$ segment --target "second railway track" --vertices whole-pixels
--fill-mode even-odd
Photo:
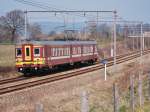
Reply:
[[[29,79],[34,78],[35,77],[28,77],[21,76],[17,77],[11,78],[0,80],[0,85],[7,84],[7,83],[11,83],[15,82]],[[120,55],[116,57],[117,59],[125,57],[128,57],[126,55],[130,56],[130,55],[140,52],[138,51],[134,51],[136,52],[132,52],[127,54]],[[111,63],[109,62],[113,61],[113,57],[109,57],[111,58],[107,58],[108,62]]]
[[[11,79],[13,80],[9,79],[8,79],[0,81],[0,84],[2,85],[7,83],[8,85],[10,82],[10,85],[8,86],[3,87],[1,86],[0,91],[0,95],[16,91],[31,87],[36,86],[43,84],[44,84],[56,81],[63,79],[68,78],[75,76],[84,74],[85,73],[91,72],[96,70],[104,68],[104,66],[100,64],[97,64],[97,65],[90,67],[88,67],[84,69],[84,68],[81,70],[76,70],[69,73],[65,73],[58,75],[53,75],[55,76],[51,75],[50,77],[42,78],[44,79],[39,79],[32,81],[22,83],[11,85],[11,84],[16,81],[26,80],[29,78],[22,78],[22,77]],[[136,58],[140,56],[140,52],[138,51],[136,51],[136,52],[128,54],[127,56],[123,55],[117,56],[117,64],[122,63],[129,60]],[[112,66],[113,64],[113,57],[112,59],[108,59],[109,62],[108,62],[107,66]],[[143,54],[148,54],[150,51],[150,50],[147,50],[143,51]]]

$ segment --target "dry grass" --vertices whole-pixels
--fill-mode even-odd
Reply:
[[[122,90],[127,90],[127,88],[126,83],[128,85],[129,83],[125,81],[130,74],[134,74],[137,73],[138,69],[138,63],[134,60],[135,62],[125,65],[127,66],[121,65],[119,65],[118,68],[124,68],[120,70],[117,69],[117,72],[113,73],[110,71],[111,76],[107,77],[109,81],[106,82],[102,79],[104,79],[103,74],[103,70],[90,73],[86,74],[88,75],[78,76],[70,79],[66,79],[58,82],[53,82],[55,83],[45,85],[32,89],[31,89],[10,95],[2,97],[0,97],[0,107],[2,112],[14,112],[35,112],[35,103],[39,103],[43,104],[44,108],[44,112],[80,112],[81,106],[81,92],[84,90],[88,91],[88,95],[89,101],[90,112],[113,112],[113,103],[112,90],[112,86],[113,82],[118,81],[119,84],[121,88],[126,88]],[[125,105],[129,105],[129,101],[128,103],[125,98],[122,98],[120,107],[124,108],[122,107]],[[149,62],[150,60],[149,56],[144,58],[149,59],[145,62]],[[144,107],[148,110],[149,106],[148,105]],[[149,64],[147,67],[143,67],[148,69]],[[130,72],[134,70],[136,72]],[[130,111],[123,111],[125,112],[129,112]],[[148,112],[150,111],[146,111],[144,112]]]
[[[13,45],[0,45],[0,67],[10,67],[15,66],[15,46]]]
[[[113,112],[113,108],[112,85],[116,78],[118,78],[113,74],[115,73],[111,73],[112,75],[108,77],[109,82],[104,81],[103,72],[103,70],[99,70],[101,71],[97,71],[90,73],[86,74],[88,75],[79,76],[69,79],[67,79],[57,82],[38,87],[34,89],[21,92],[6,96],[5,95],[2,99],[0,96],[0,103],[1,101],[3,106],[1,107],[6,111],[1,111],[4,112],[8,112],[12,109],[12,112],[21,112],[19,111],[26,112],[35,112],[35,103],[39,103],[43,104],[44,108],[44,112],[80,112],[81,110],[81,92],[85,89],[88,93],[89,102],[90,112]],[[120,77],[125,74],[119,73],[121,74],[117,74],[119,78]],[[129,68],[127,68],[123,70],[127,70]]]
[[[17,76],[20,74],[16,72],[15,69],[15,45],[0,45],[0,79],[12,77]]]

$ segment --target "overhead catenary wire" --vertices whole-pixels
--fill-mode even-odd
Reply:
[[[44,10],[56,10],[60,11],[60,9],[54,7],[50,7],[42,4],[38,2],[35,3],[35,2],[23,0],[14,0],[20,2],[21,2],[21,3],[29,5],[40,8]],[[78,16],[79,17],[86,18],[87,16],[88,15],[84,16],[86,15],[75,14],[72,16]],[[62,17],[58,17],[56,12],[54,12],[55,17],[61,19],[59,18],[64,18],[65,20],[65,15],[60,14],[62,15]],[[71,15],[73,15],[67,12],[62,14]],[[88,18],[91,18],[91,16],[88,16]],[[79,20],[81,20],[80,18]],[[65,24],[65,23],[64,22],[64,24]]]
[[[106,13],[116,13],[116,11],[114,10],[110,10],[106,11],[108,10],[104,11],[89,11],[75,10],[62,10],[58,8],[49,6],[45,4],[41,3],[43,2],[37,2],[39,1],[34,2],[33,0],[28,1],[26,0],[15,0],[15,1],[25,4],[29,5],[43,9],[45,10],[39,11],[28,11],[25,13],[30,12],[30,13],[33,12],[53,12],[55,15],[57,18],[58,16],[56,16],[57,14],[57,13],[62,14],[63,13],[69,15],[73,15],[70,13],[75,13],[73,14],[74,16],[83,17],[89,19],[94,19],[95,18],[96,15],[97,17],[97,13],[103,13],[101,12]],[[94,13],[92,12],[96,13],[95,17],[94,14],[93,16],[89,15],[86,14],[89,13]],[[78,14],[78,13],[82,13],[83,14]],[[45,11],[46,10],[48,11]],[[64,19],[64,16],[63,17]]]
[[[57,13],[62,14],[63,13],[69,15],[73,15],[70,13],[74,13],[75,17],[76,16],[87,18],[89,19],[94,18],[94,16],[90,16],[85,13],[91,13],[95,12],[93,13],[98,12],[95,14],[102,12],[112,13],[115,11],[111,10],[113,11],[109,10],[111,11],[107,10],[109,11],[89,11],[75,10],[62,10],[55,7],[51,7],[44,4],[43,6],[42,2],[37,2],[39,1],[34,2],[31,0],[30,1],[24,0],[15,0],[15,1],[25,4],[29,5],[43,9],[42,11],[27,11],[24,13],[31,12],[29,13],[34,12],[53,12],[55,15],[57,18],[58,16],[56,16],[57,14]],[[82,14],[77,14],[79,13],[84,13]],[[64,15],[63,18],[65,18]],[[95,16],[97,16],[96,14]],[[48,11],[45,11],[46,10]]]
[[[65,8],[65,10],[63,9],[64,10],[55,7],[51,7],[41,3],[42,2],[36,2],[38,1],[34,2],[31,0],[30,1],[24,0],[15,0],[15,1],[25,4],[40,8],[46,10],[51,11],[58,10],[53,13],[60,13],[66,10]],[[86,18],[85,17],[90,18],[94,18],[97,16],[95,15],[96,16],[91,15],[93,16],[85,14],[88,12],[86,11],[82,14],[72,14],[76,16],[82,17]],[[73,15],[69,13],[70,12],[75,12],[75,10],[71,10],[73,11],[65,12],[65,14],[66,14]],[[98,11],[101,12],[107,12],[108,14],[108,12],[112,13],[114,11]],[[79,12],[81,11],[76,11],[76,12],[81,13],[84,11]],[[90,12],[96,12],[94,11],[87,11]]]

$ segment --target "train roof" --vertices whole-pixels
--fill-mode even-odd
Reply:
[[[88,44],[96,44],[96,41],[25,41],[27,42],[23,42],[19,44],[24,44],[28,43],[29,44],[42,45],[79,45],[83,44],[81,45],[85,44],[83,45]]]

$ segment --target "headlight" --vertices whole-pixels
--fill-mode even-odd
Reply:
[[[21,71],[24,69],[20,68],[20,72]]]

